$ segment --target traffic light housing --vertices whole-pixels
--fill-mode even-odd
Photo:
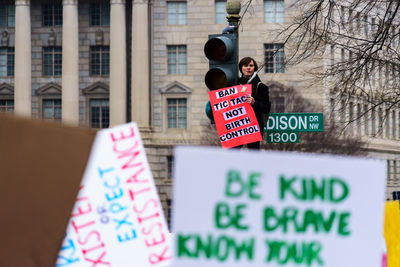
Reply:
[[[209,70],[205,76],[205,83],[209,90],[214,90],[226,87],[237,85],[238,77],[238,41],[237,33],[224,33],[220,34],[209,35],[206,43],[204,47],[204,52],[209,61]]]
[[[205,112],[211,123],[211,124],[215,124],[214,118],[211,105],[209,100],[206,104],[205,108]]]

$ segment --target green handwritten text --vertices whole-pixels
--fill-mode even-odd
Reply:
[[[275,261],[278,265],[283,265],[291,263],[299,265],[304,264],[310,266],[315,263],[322,267],[323,262],[319,255],[319,254],[322,249],[322,245],[318,242],[296,242],[290,243],[285,241],[269,240],[265,240],[266,244],[268,248],[268,254],[266,260],[266,262],[270,263]]]
[[[298,200],[305,201],[313,201],[317,199],[328,202],[337,203],[341,202],[346,199],[349,193],[349,188],[347,184],[342,180],[338,178],[334,177],[328,178],[330,179],[325,178],[318,180],[314,178],[299,178],[295,176],[291,178],[287,178],[281,174],[280,179],[280,199],[283,200],[289,195],[293,197]]]
[[[249,238],[246,240],[235,240],[235,238],[224,235],[215,237],[210,234],[205,237],[195,234],[183,235],[185,234],[177,234],[177,256],[181,258],[185,257],[190,258],[197,258],[204,257],[207,259],[214,259],[218,261],[223,262],[233,257],[236,261],[243,260],[251,261],[254,257],[255,238]]]
[[[311,210],[313,209],[300,210],[295,207],[285,207],[280,214],[272,207],[266,207],[264,210],[264,230],[268,232],[274,231],[280,228],[285,233],[287,233],[290,227],[297,233],[303,233],[311,229],[316,233],[323,232],[327,233],[331,231],[334,224],[336,221],[336,230],[339,235],[346,236],[350,235],[349,224],[350,213],[348,212],[339,213],[335,211],[329,212],[325,217],[323,211]]]

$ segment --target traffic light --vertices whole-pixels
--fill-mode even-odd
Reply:
[[[214,90],[222,88],[236,85],[238,78],[238,62],[237,39],[237,33],[224,33],[222,34],[209,35],[206,43],[204,47],[204,52],[209,61],[209,70],[205,76],[205,84],[210,90]]]

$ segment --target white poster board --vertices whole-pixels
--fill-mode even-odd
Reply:
[[[306,266],[345,267],[364,266],[375,267],[381,265],[381,246],[379,241],[382,237],[384,197],[386,174],[386,163],[382,161],[350,157],[342,157],[294,153],[264,152],[254,152],[234,150],[227,151],[211,148],[178,147],[175,151],[175,160],[176,164],[174,186],[173,227],[176,251],[173,263],[173,267],[252,266]]]
[[[153,266],[169,266],[172,254],[170,237],[162,209],[138,129],[136,123],[131,123],[112,128],[99,131],[96,137],[86,169],[79,194],[75,204],[64,241],[57,262],[56,266],[84,267],[89,266],[138,266],[142,267]]]

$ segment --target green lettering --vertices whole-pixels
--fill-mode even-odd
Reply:
[[[314,262],[320,266],[324,264],[319,254],[322,249],[322,245],[317,242],[309,242],[311,243],[303,242],[294,242],[290,243],[285,241],[272,240],[274,241],[266,240],[266,244],[268,248],[268,253],[265,261],[269,263],[275,261],[277,264],[282,265],[293,263],[299,265],[305,264],[303,265],[311,266]]]
[[[323,202],[325,199],[326,181],[325,179],[322,180],[320,186],[315,179],[311,179],[310,181],[311,193],[311,199],[313,200],[317,197],[319,197]]]
[[[233,170],[229,170],[227,176],[227,182],[225,190],[225,195],[228,197],[238,197],[243,194],[243,193],[245,189],[245,184],[242,179],[240,174],[239,171]]]
[[[222,262],[226,261],[230,257],[234,257],[236,261],[244,257],[251,261],[254,257],[254,252],[255,240],[253,237],[246,240],[236,242],[234,238],[224,235],[214,237],[210,234],[203,238],[197,234],[188,234],[190,235],[177,234],[177,253],[178,257],[197,258],[215,259]]]
[[[298,209],[294,207],[288,207],[283,210],[283,214],[280,220],[283,230],[284,234],[288,232],[288,226],[289,222],[292,222],[294,227],[295,232],[299,232],[299,227],[296,220],[298,213]]]
[[[341,235],[346,236],[350,234],[349,225],[349,221],[350,213],[346,212],[339,215],[336,211],[332,211],[324,217],[324,211],[314,210],[312,209],[300,210],[295,207],[286,207],[282,209],[281,213],[278,213],[276,209],[271,206],[266,206],[263,211],[263,229],[267,232],[273,232],[280,228],[284,234],[285,233],[292,231],[296,233],[302,233],[312,231],[316,233],[324,232],[329,233],[334,226],[336,220],[337,221],[338,233]]]
[[[307,249],[307,243],[302,242],[301,247],[302,249],[298,251],[296,246],[294,244],[294,246],[292,245],[289,252],[291,256],[291,257],[296,264],[302,264],[305,260],[306,256],[304,252],[303,254],[302,251],[306,251]]]
[[[261,199],[261,195],[257,194],[253,193],[254,187],[258,186],[259,183],[258,178],[260,178],[262,173],[254,172],[249,175],[249,184],[248,182],[249,197],[252,199]]]
[[[215,220],[215,224],[217,228],[221,229],[225,229],[229,227],[230,225],[231,220],[230,219],[230,214],[229,209],[230,211],[229,205],[226,203],[222,202],[217,204],[214,215]]]
[[[229,255],[229,249],[231,245],[232,241],[233,240],[225,236],[222,236],[218,238],[216,243],[214,247],[213,246],[214,253],[219,261],[226,261]]]
[[[307,192],[309,192],[308,186],[307,186],[308,184],[308,180],[304,179],[301,180],[302,189],[301,194],[298,195],[298,199],[303,201],[307,200]]]
[[[347,197],[349,193],[349,189],[346,183],[340,179],[336,178],[332,178],[329,182],[330,188],[329,198],[331,202],[337,203],[342,201]],[[335,187],[338,187],[338,189],[341,189],[341,194],[337,195],[338,196],[335,195],[336,191]]]
[[[323,229],[328,233],[331,229],[336,216],[336,212],[334,211],[333,210],[330,214],[329,218],[326,220],[325,221],[323,215],[320,211],[317,215],[318,219],[322,225]]]
[[[286,258],[280,263],[285,264],[286,264],[291,260],[297,264],[299,264],[303,263],[305,256],[303,252],[307,250],[306,249],[307,245],[304,243],[301,244],[301,249],[299,248],[298,247],[296,243],[286,244],[287,248],[287,251]]]
[[[196,248],[195,257],[197,258],[201,256],[200,253],[201,253],[208,259],[210,259],[212,255],[212,236],[210,235],[208,235],[206,239],[206,240],[203,241],[199,236],[197,236],[196,243]]]
[[[190,239],[194,237],[193,235],[189,235],[185,236],[181,234],[178,234],[177,239],[177,243],[178,257],[182,257],[186,256],[190,258],[192,258],[196,256],[192,253],[190,251],[188,248],[187,243]]]
[[[248,207],[247,206],[246,204],[237,204],[231,214],[231,209],[228,203],[222,202],[217,204],[214,215],[215,220],[215,224],[217,228],[224,229],[228,228],[232,226],[239,230],[247,230],[249,226],[240,223],[244,216],[243,210]]]
[[[238,260],[239,260],[242,254],[245,254],[249,260],[251,260],[253,259],[254,251],[255,239],[253,238],[249,238],[247,245],[245,240],[240,244],[232,243],[236,246],[234,246],[235,250],[235,259]]]
[[[244,217],[243,210],[243,209],[247,208],[247,205],[245,204],[238,204],[236,207],[236,215],[234,219],[234,224],[236,229],[241,230],[247,230],[249,227],[246,225],[242,225],[240,222],[243,217]]]
[[[283,200],[286,198],[286,193],[290,193],[297,199],[301,198],[297,195],[297,194],[295,190],[292,188],[292,184],[298,179],[295,177],[289,180],[286,180],[284,176],[282,174],[280,177],[280,199]]]
[[[344,213],[341,213],[339,216],[339,222],[338,229],[338,233],[343,236],[349,236],[351,232],[350,231],[348,228],[349,226],[349,222],[348,222],[350,215],[349,211]]]
[[[278,216],[275,212],[274,208],[270,207],[266,207],[264,210],[264,230],[268,232],[274,231],[275,230],[279,227],[280,221]]]
[[[324,263],[320,257],[319,254],[322,249],[322,245],[320,243],[316,242],[311,242],[309,245],[307,252],[308,251],[306,258],[306,262],[308,266],[311,266],[315,260],[319,266],[323,266]]]
[[[279,241],[272,241],[266,240],[266,241],[268,248],[268,255],[266,261],[267,262],[271,262],[275,260],[278,262],[280,261],[280,257],[279,259],[281,247],[285,244],[285,242]]]
[[[305,232],[308,230],[309,226],[313,226],[314,228],[314,230],[317,234],[319,231],[317,217],[314,211],[312,210],[306,210],[304,214],[303,221],[303,228],[301,232]]]

